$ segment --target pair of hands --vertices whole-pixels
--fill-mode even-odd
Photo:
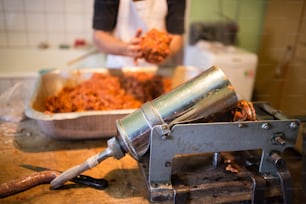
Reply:
[[[125,42],[115,37],[112,32],[99,30],[95,30],[94,33],[93,39],[99,50],[106,54],[119,55],[129,57],[135,59],[135,65],[137,65],[137,61],[142,58],[148,62],[152,64],[160,64],[164,62],[169,56],[177,53],[180,49],[182,45],[182,37],[179,35],[171,35],[164,31],[159,31],[156,29],[152,29],[146,33],[142,37],[142,30],[138,29],[135,34],[135,35],[129,42]]]
[[[144,52],[154,52],[155,48],[153,47],[149,48],[149,51],[147,47],[145,51],[143,45],[143,41],[145,37],[142,37],[142,30],[140,29],[139,28],[136,32],[135,37],[130,40],[127,44],[126,55],[127,56],[134,58],[134,61],[135,65],[138,65],[138,59],[145,58],[146,62],[147,61],[154,64],[161,64],[167,57],[170,53],[170,48],[165,49],[167,50],[162,50],[165,52],[163,56],[159,56],[154,58],[154,60],[148,61],[149,60],[145,57]]]

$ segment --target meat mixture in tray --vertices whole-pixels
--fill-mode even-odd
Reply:
[[[109,110],[132,109],[139,108],[143,103],[151,100],[167,92],[171,89],[171,80],[163,76],[144,72],[138,72],[134,73],[126,73],[121,76],[117,76],[99,73],[93,73],[91,78],[75,86],[65,86],[58,94],[48,97],[46,101],[46,113],[57,113],[78,112],[96,110]]]

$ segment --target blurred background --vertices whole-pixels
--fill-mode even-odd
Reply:
[[[233,84],[245,99],[252,100],[266,101],[287,114],[292,115],[306,115],[306,69],[305,65],[306,61],[306,4],[305,0],[189,0],[186,13],[186,41],[182,56],[182,63],[187,66],[195,66],[204,70],[213,65],[220,66],[229,77]],[[17,82],[22,81],[30,91],[39,70],[50,68],[61,68],[104,67],[104,55],[96,52],[92,42],[92,30],[93,0],[0,0],[0,93]]]

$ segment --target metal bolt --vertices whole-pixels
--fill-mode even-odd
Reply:
[[[160,130],[161,132],[161,136],[162,134],[161,138],[162,140],[166,140],[170,131],[169,126],[167,125],[162,125]]]
[[[162,135],[161,138],[162,140],[166,140],[167,139],[167,135]]]
[[[244,124],[240,123],[238,125],[239,128],[243,128],[244,126]]]
[[[270,124],[268,123],[263,123],[261,127],[261,128],[266,130],[270,129]]]
[[[160,185],[158,183],[154,183],[150,185],[154,188],[156,188]]]
[[[289,126],[291,129],[294,129],[298,127],[298,123],[294,121],[295,122],[291,122]]]
[[[270,152],[270,157],[274,163],[276,167],[280,168],[284,166],[285,165],[285,161],[281,158],[280,153],[273,151],[274,152]]]
[[[162,132],[165,134],[170,132],[169,126],[167,124],[163,124],[161,127]]]
[[[166,161],[168,162],[165,162],[165,167],[170,167],[171,166],[171,162],[170,161]]]
[[[212,164],[214,168],[217,168],[221,161],[221,157],[220,152],[215,152],[213,155]]]

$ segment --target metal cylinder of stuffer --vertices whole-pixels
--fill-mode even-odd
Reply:
[[[132,155],[135,159],[139,160],[147,151],[149,147],[151,129],[156,125],[160,125],[166,123],[170,125],[180,122],[201,118],[205,120],[205,118],[210,118],[215,114],[227,111],[231,109],[236,105],[238,98],[233,87],[221,69],[214,66],[192,79],[174,89],[170,92],[159,97],[150,102],[145,103],[141,108],[116,122],[118,133],[117,139],[124,150]]]

